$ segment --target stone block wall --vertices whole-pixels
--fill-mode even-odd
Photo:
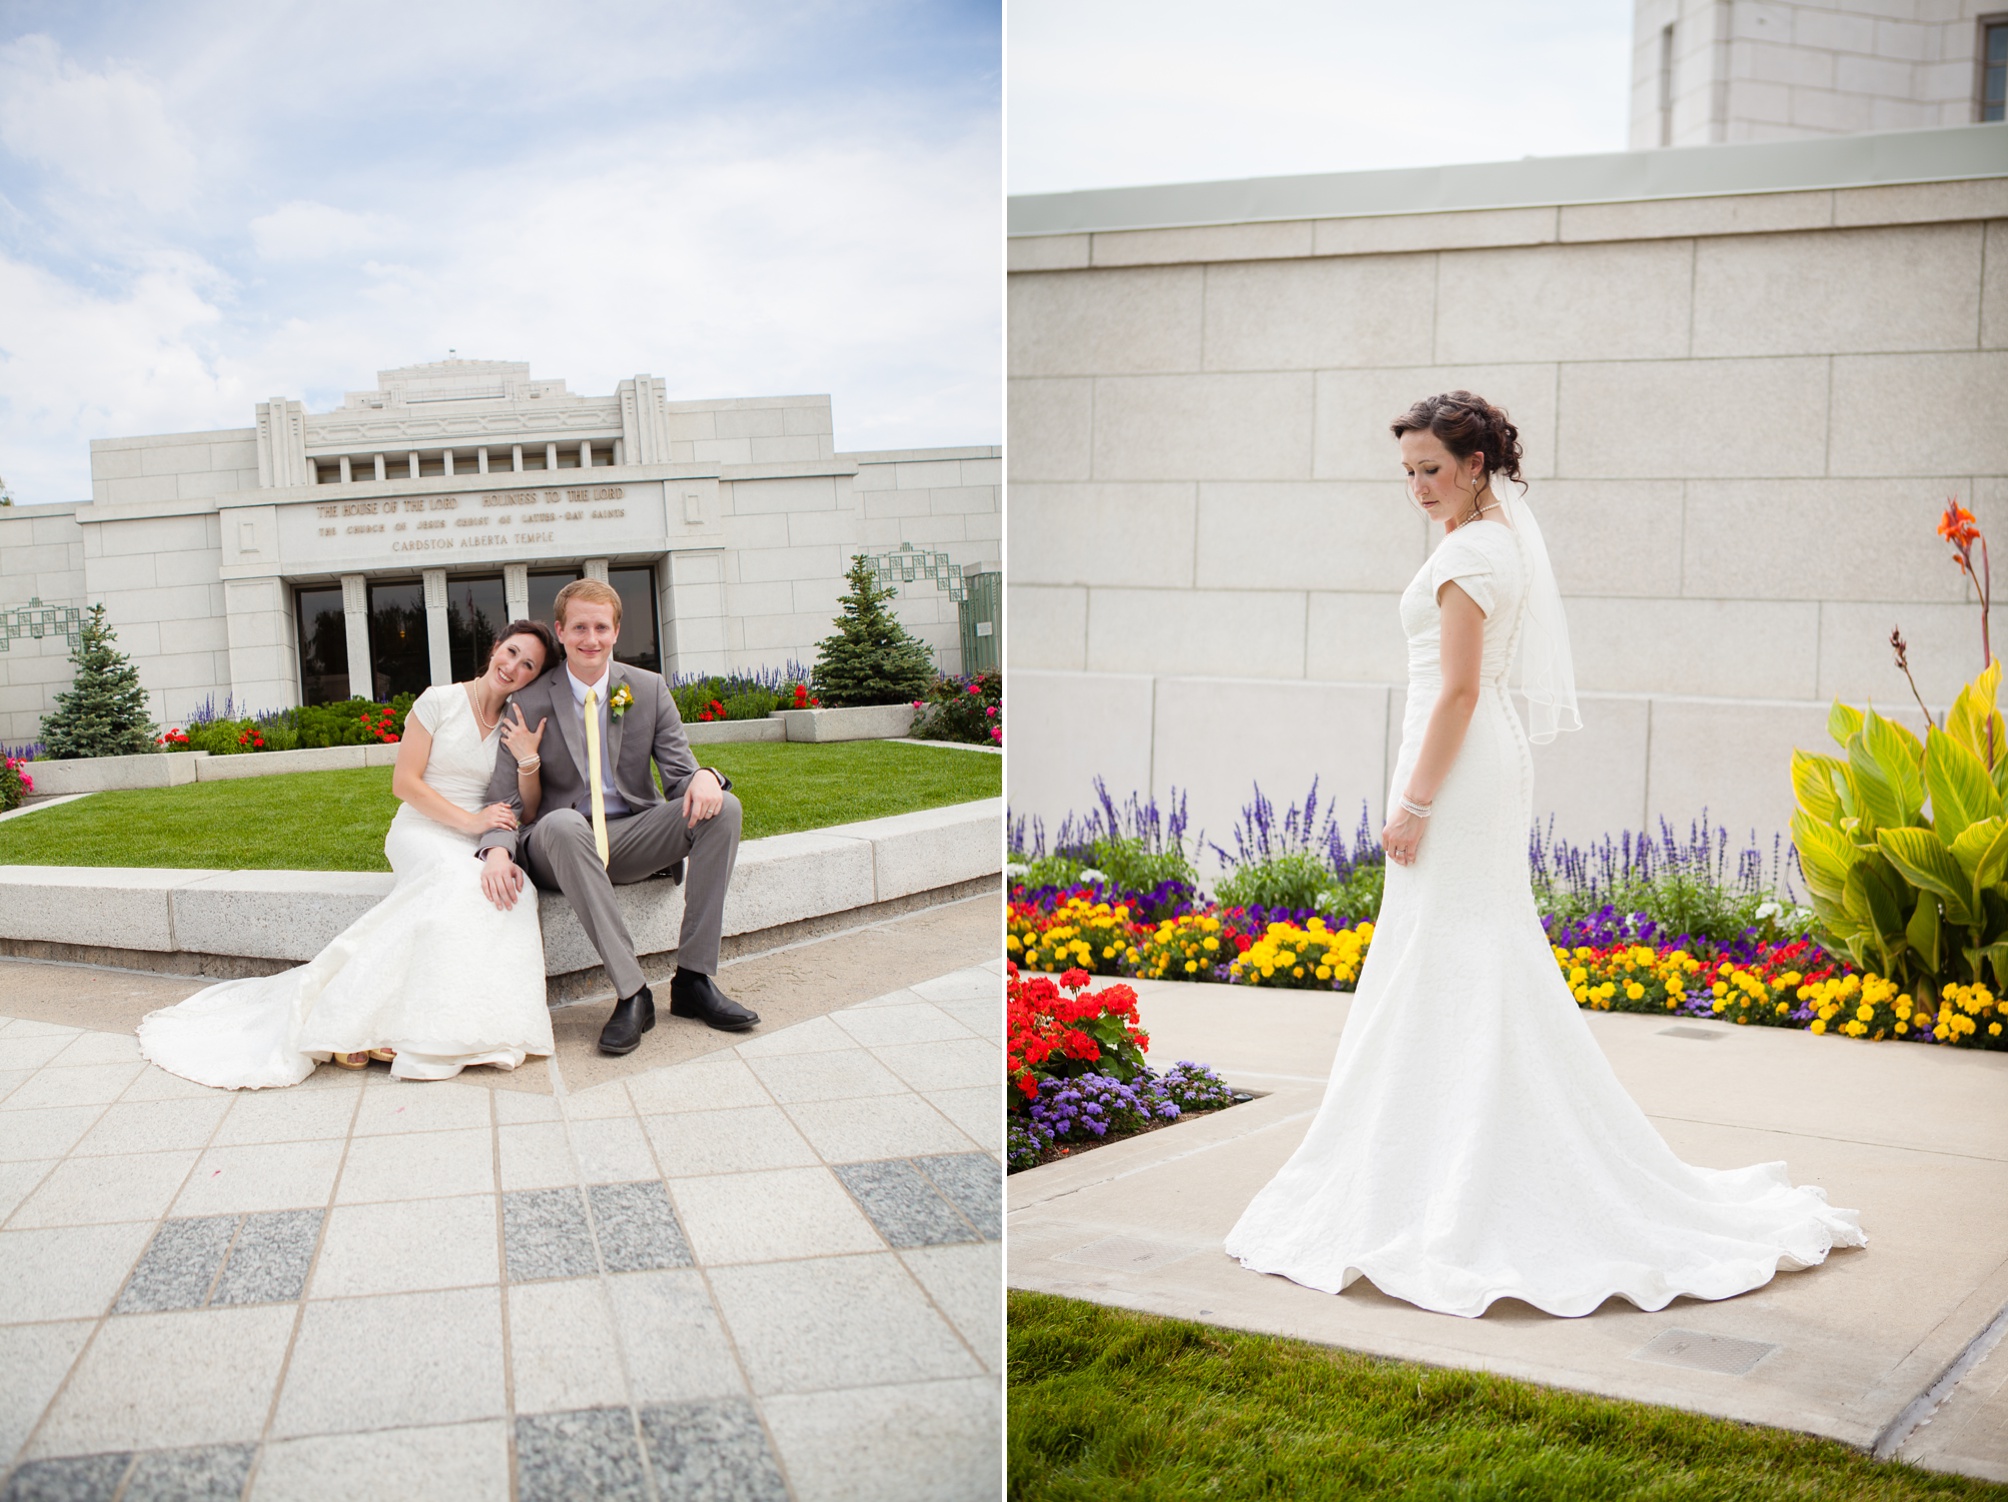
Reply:
[[[946,553],[966,570],[1001,566],[1001,455],[996,447],[844,454],[835,465],[804,465],[817,473],[721,482],[726,544],[720,559],[724,588],[725,666],[780,667],[791,658],[809,666],[841,607],[845,573],[853,555],[897,550],[902,543]],[[943,672],[961,671],[957,606],[930,581],[900,586],[894,609],[902,622],[932,646]]]
[[[1009,652],[1014,701],[1013,812],[1047,819],[1087,807],[1097,772],[1114,791],[1192,789],[1194,820],[1224,845],[1253,781],[1284,802],[1321,776],[1322,795],[1381,816],[1406,670],[1395,600],[1432,543],[1406,496],[1388,422],[1417,396],[1467,386],[1508,408],[1522,430],[1529,483],[1568,603],[1587,729],[1536,753],[1536,805],[1577,838],[1701,812],[1767,840],[1789,820],[1789,747],[1823,745],[1825,704],[1835,695],[1919,719],[1886,642],[1901,624],[1924,695],[1941,706],[1980,664],[1978,611],[1932,528],[1950,494],[2008,541],[2008,178],[1973,182],[1025,238],[1011,244]]]
[[[1976,121],[1977,48],[1982,15],[2000,18],[2001,8],[1990,0],[1855,0],[1842,4],[1805,3],[1801,0],[1634,0],[1630,146],[1639,149],[1958,125]],[[1673,26],[1671,140],[1664,140],[1661,111],[1664,28]]]
[[[91,442],[92,500],[99,504],[143,503],[200,500],[259,487],[257,429],[238,430],[116,438]]]

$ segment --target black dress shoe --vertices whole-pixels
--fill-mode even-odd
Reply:
[[[598,1048],[602,1053],[617,1056],[630,1054],[638,1047],[642,1034],[655,1026],[655,1010],[651,990],[645,985],[632,996],[618,1000],[600,1036]]]
[[[674,1016],[701,1020],[712,1028],[728,1031],[744,1031],[760,1022],[758,1014],[734,1002],[719,989],[711,976],[698,972],[689,972],[679,969],[671,980],[669,1011]]]

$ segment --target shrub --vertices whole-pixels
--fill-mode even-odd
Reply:
[[[21,806],[26,796],[33,792],[33,779],[24,761],[9,755],[0,758],[0,813],[8,812]]]
[[[847,576],[851,591],[841,597],[844,609],[835,622],[837,630],[821,643],[812,681],[818,694],[828,706],[843,707],[909,703],[924,696],[935,675],[932,651],[925,643],[912,636],[885,606],[896,591],[876,581],[865,555],[856,555]]]
[[[146,696],[130,658],[116,649],[116,634],[106,622],[103,604],[92,606],[71,659],[76,669],[71,689],[58,696],[56,709],[43,718],[41,729],[46,755],[53,760],[143,753],[155,749],[156,728],[147,713]]]
[[[1002,674],[994,671],[963,678],[940,676],[931,686],[926,697],[915,701],[915,709],[922,711],[912,732],[917,738],[1001,746],[1003,737],[1002,706]]]
[[[1253,861],[1237,867],[1217,887],[1216,896],[1223,905],[1278,907],[1300,909],[1327,906],[1332,890],[1332,873],[1322,857],[1307,851],[1293,851],[1264,860]]]

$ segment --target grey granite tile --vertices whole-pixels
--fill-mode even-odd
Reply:
[[[236,1215],[165,1220],[155,1233],[112,1311],[121,1314],[197,1309],[205,1305],[239,1223]]]
[[[659,1180],[634,1183],[592,1185],[588,1189],[601,1250],[608,1272],[627,1272],[694,1266],[694,1258],[664,1186]]]
[[[218,1306],[295,1301],[302,1297],[317,1245],[325,1212],[317,1209],[252,1213],[246,1216],[211,1303]]]
[[[131,1455],[124,1452],[28,1461],[16,1470],[0,1488],[0,1502],[110,1502],[130,1465]]]
[[[119,1502],[231,1502],[242,1495],[258,1447],[254,1443],[213,1445],[141,1453]]]
[[[1003,1168],[997,1160],[982,1152],[918,1157],[914,1162],[978,1230],[986,1240],[1001,1240]]]
[[[513,1282],[592,1275],[598,1270],[583,1201],[577,1187],[507,1192],[503,1196],[505,1253],[508,1279]]]
[[[660,1502],[787,1502],[788,1492],[765,1433],[750,1400],[742,1398],[712,1398],[642,1408],[639,1418]]]
[[[569,1502],[589,1498],[602,1502],[647,1502],[648,1492],[631,1410],[624,1407],[606,1407],[516,1418],[517,1502]]]
[[[911,1160],[893,1159],[881,1161],[835,1165],[834,1171],[891,1246],[904,1248],[978,1240],[976,1232]]]

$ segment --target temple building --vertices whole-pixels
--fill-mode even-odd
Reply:
[[[378,699],[473,675],[500,623],[527,615],[548,621],[556,590],[582,575],[608,580],[624,598],[620,658],[668,674],[809,663],[837,612],[850,558],[867,553],[900,582],[896,609],[949,673],[963,670],[964,578],[1000,567],[1000,449],[994,446],[837,454],[828,396],[670,401],[662,379],[640,374],[608,396],[579,396],[521,363],[457,359],[390,370],[325,414],[280,397],[259,404],[247,428],[93,441],[91,502],[0,509],[0,743],[27,744],[71,676],[68,654],[79,612],[102,602],[164,725],[208,704],[253,712],[361,696]],[[987,619],[972,648],[997,641]]]

